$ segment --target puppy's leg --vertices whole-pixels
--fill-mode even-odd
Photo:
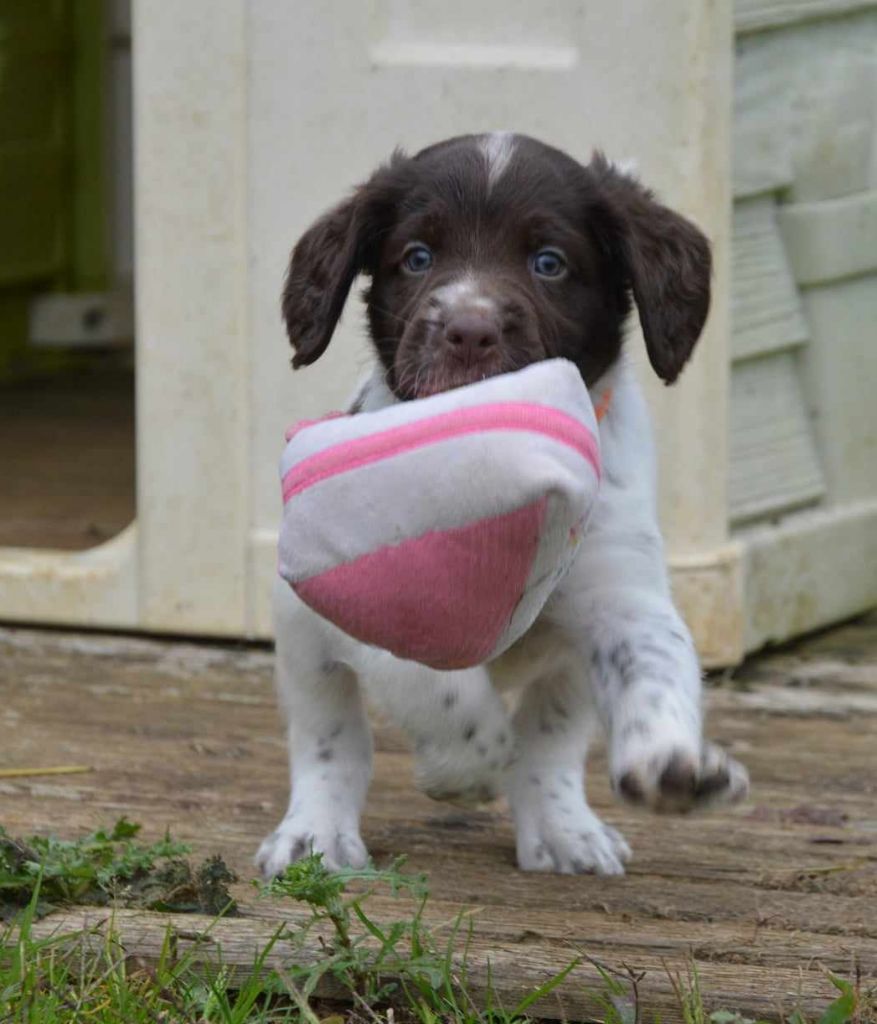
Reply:
[[[630,849],[621,834],[601,821],[588,806],[584,789],[584,768],[588,742],[597,722],[596,712],[583,676],[561,669],[555,673],[534,681],[525,691],[514,720],[519,746],[519,756],[511,773],[509,797],[516,826],[517,858],[522,870],[615,875],[624,873],[623,863],[630,857]]]
[[[374,668],[366,673],[364,680],[370,700],[410,736],[415,752],[415,781],[418,788],[432,798],[466,806],[491,800],[502,792],[506,770],[514,755],[513,731],[503,700],[492,686],[486,668],[447,672],[436,671],[423,666],[384,657],[375,659]]]
[[[368,857],[358,829],[371,773],[373,745],[356,678],[349,668],[331,659],[331,629],[298,600],[287,585],[281,582],[275,589],[277,687],[287,719],[290,755],[291,795],[288,809],[277,829],[263,841],[255,861],[268,878],[282,872],[288,864],[313,852],[322,852],[324,862],[331,870],[344,866],[361,867]]]
[[[744,767],[702,738],[701,671],[691,637],[673,604],[656,509],[656,467],[648,412],[628,365],[622,362],[609,382],[614,389],[610,410],[599,426],[604,473],[598,500],[573,568],[551,599],[546,615],[578,650],[591,681],[598,709],[609,732],[610,771],[614,788],[624,799],[659,810],[681,811],[711,802],[740,800],[748,790],[748,776]]]
[[[591,610],[583,633],[594,689],[603,718],[609,730],[611,779],[616,792],[627,801],[664,812],[681,812],[715,803],[740,801],[748,791],[747,770],[717,746],[702,739],[701,690],[700,669],[690,634],[669,599],[631,589],[601,594]]]
[[[715,745],[702,739],[701,673],[692,640],[659,576],[654,576],[654,586],[592,586],[601,577],[595,572],[581,572],[581,564],[552,609],[553,622],[564,626],[568,640],[577,647],[589,675],[598,710],[609,734],[609,758],[612,786],[623,799],[659,811],[681,812],[714,803],[739,801],[748,793],[748,775],[745,768]],[[625,560],[619,559],[615,578],[624,579]],[[603,579],[610,575],[604,551]],[[644,583],[649,579],[644,567],[638,576]],[[576,588],[583,579],[592,582]]]

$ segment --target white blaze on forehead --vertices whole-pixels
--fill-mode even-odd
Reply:
[[[479,139],[479,147],[485,159],[487,166],[487,185],[488,193],[500,178],[507,168],[515,149],[515,138],[513,132],[504,131],[487,134]]]
[[[628,177],[635,178],[639,178],[639,166],[638,161],[634,158],[627,158],[623,159],[610,161],[611,166],[621,174]]]
[[[462,309],[476,309],[495,314],[497,307],[494,299],[484,292],[475,276],[468,274],[432,291],[431,298],[439,304],[447,314]]]

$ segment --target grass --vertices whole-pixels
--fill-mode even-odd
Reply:
[[[234,914],[236,909],[227,886],[237,879],[220,858],[214,857],[195,867],[185,858],[190,848],[166,836],[160,842],[148,845],[138,842],[137,837],[141,827],[123,817],[109,830],[101,829],[73,841],[40,836],[12,839],[0,825],[0,919],[11,916],[17,908],[29,904],[39,879],[40,898],[35,911],[42,915],[61,905],[80,903],[99,905],[113,904],[162,911]]]
[[[33,930],[37,918],[52,906],[95,899],[101,905],[199,909],[191,887],[200,870],[189,867],[185,848],[169,839],[147,847],[137,842],[137,827],[123,820],[114,827],[72,842],[44,839],[13,840],[0,833],[0,907],[10,919],[0,934],[0,1023],[17,1024],[273,1024],[280,1022],[326,1024],[528,1024],[532,1009],[588,960],[601,978],[600,989],[591,994],[605,1024],[652,1024],[640,992],[644,975],[629,968],[616,970],[583,955],[513,1006],[503,1006],[491,984],[479,1000],[471,994],[467,976],[467,954],[472,928],[472,916],[462,913],[445,929],[429,928],[423,917],[429,894],[426,877],[403,872],[401,860],[386,868],[330,873],[317,854],[294,865],[270,884],[255,883],[262,899],[292,901],[310,911],[302,924],[280,926],[244,971],[224,963],[220,945],[206,932],[181,954],[175,933],[169,926],[160,953],[148,963],[126,953],[114,928],[112,908],[105,928],[43,937]],[[818,1019],[808,1020],[797,1010],[785,1017],[785,1024],[871,1024],[877,1020],[873,993],[866,992],[860,980],[830,977],[839,994]],[[683,1024],[757,1024],[732,1011],[708,1011],[693,961],[684,975],[668,972]],[[392,892],[400,901],[397,919],[378,923],[368,910],[368,900],[374,891]],[[329,988],[339,997],[333,1004],[317,994]],[[216,918],[234,909],[228,898]],[[220,870],[219,891],[228,881]],[[313,959],[315,945],[323,954]]]
[[[207,977],[196,971],[193,955],[177,957],[173,933],[169,930],[156,963],[150,966],[131,958],[120,945],[111,928],[104,934],[86,931],[37,939],[33,930],[41,883],[38,879],[33,898],[14,925],[9,925],[0,945],[0,1021],[10,1024],[157,1024],[189,1024],[298,1021],[301,1014],[285,999],[280,1013],[275,1013],[272,996],[262,978],[261,967],[270,947],[255,957],[250,977],[229,984],[230,974],[218,960],[214,975]]]

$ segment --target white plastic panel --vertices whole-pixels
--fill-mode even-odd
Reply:
[[[659,9],[648,0],[566,0],[549,5],[513,0],[420,4],[391,0],[364,3],[264,0],[249,7],[249,180],[249,253],[252,330],[252,555],[256,580],[273,571],[272,541],[280,509],[276,467],[286,423],[340,406],[370,359],[358,300],[349,302],[340,331],[319,363],[292,375],[277,303],[290,246],[316,216],[344,196],[399,144],[410,152],[442,138],[466,132],[511,129],[536,135],[586,161],[597,145],[616,158],[635,158],[643,178],[669,202],[698,219],[713,237],[717,258],[712,325],[682,385],[670,392],[655,383],[651,393],[667,439],[664,500],[669,530],[693,550],[726,534],[725,481],[723,408],[726,395],[726,222],[728,170],[725,126],[715,112],[728,102],[731,13],[684,0],[662,2]],[[259,629],[265,622],[264,583],[253,583]],[[635,338],[630,345],[638,364],[646,361]],[[673,479],[680,461],[690,468]],[[709,484],[692,488],[692,478]]]
[[[785,352],[746,361],[734,367],[731,380],[731,415],[729,500],[731,518],[734,523],[785,511],[813,502],[823,494],[824,486],[800,382],[800,370],[794,353]]]
[[[797,345],[807,341],[808,329],[802,314],[800,300],[776,218],[776,202],[770,195],[737,201],[734,206],[732,249],[732,358],[739,359]]]

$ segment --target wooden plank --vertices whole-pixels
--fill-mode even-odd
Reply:
[[[476,994],[486,986],[488,962],[506,1006],[545,980],[582,951],[615,968],[624,963],[646,971],[643,1008],[669,1022],[680,1019],[665,968],[682,971],[693,956],[709,1009],[728,1008],[771,1019],[790,1009],[799,990],[806,1013],[815,1015],[833,996],[821,964],[844,974],[854,959],[869,973],[877,974],[877,825],[874,732],[877,721],[877,614],[871,619],[780,654],[749,663],[709,694],[709,732],[749,764],[754,784],[752,803],[735,811],[694,818],[657,818],[632,812],[612,802],[602,754],[592,764],[588,791],[597,810],[626,833],[636,854],[625,878],[526,876],[514,867],[512,830],[506,807],[464,813],[432,802],[412,790],[406,743],[392,728],[378,728],[375,778],[364,822],[364,837],[378,862],[406,852],[410,868],[430,875],[429,923],[446,923],[464,908],[476,908],[468,976]],[[246,916],[214,927],[226,963],[245,971],[280,920],[298,919],[290,905],[253,901],[251,857],[261,836],[274,825],[286,802],[285,748],[271,687],[272,655],[265,649],[0,629],[0,766],[90,763],[88,775],[0,779],[0,819],[12,832],[47,831],[71,835],[124,814],[142,822],[149,838],[169,827],[203,854],[220,852],[245,880],[237,888]],[[115,919],[127,949],[147,961],[157,956],[167,925],[190,935],[207,926],[205,919],[122,912]],[[537,1012],[576,1020],[600,1013],[593,996],[600,982],[594,968],[583,963]],[[75,911],[49,917],[39,928],[64,930],[107,918],[106,910]],[[371,906],[378,921],[404,916],[409,906],[378,895]],[[272,962],[318,955],[315,945],[297,952],[281,944]],[[213,961],[205,946],[204,969]]]
[[[605,964],[633,962],[646,976],[640,984],[641,1010],[673,1024],[683,1020],[668,972],[684,971],[690,956],[695,955],[701,991],[708,994],[710,1008],[734,1005],[740,997],[741,959],[751,955],[751,936],[741,934],[736,945],[722,950],[700,948],[686,941],[662,943],[650,956],[622,941],[607,954],[587,937],[584,941],[574,934],[563,934],[552,944],[540,933],[524,928],[511,937],[506,929],[494,936],[481,927],[481,915],[475,911],[475,931],[465,958],[467,989],[474,1000],[485,998],[489,977],[507,1009],[554,976],[560,968],[584,953]],[[190,954],[207,974],[216,967],[216,948],[221,948],[223,966],[245,978],[252,965],[255,952],[272,939],[281,921],[293,926],[302,915],[286,910],[275,919],[239,918],[216,923],[197,915],[165,915],[117,910],[111,921],[107,911],[91,909],[54,915],[34,928],[37,937],[89,928],[98,930],[92,942],[100,943],[102,934],[111,926],[125,950],[148,965],[157,963],[170,926],[177,935],[178,955]],[[798,963],[785,967],[748,963],[742,972],[753,989],[747,992],[747,1011],[766,1019],[775,1019],[782,1008],[796,1005],[809,1012],[826,1005],[836,994],[823,971],[801,971]],[[597,997],[606,990],[595,966],[584,961],[550,995],[533,1004],[533,1015],[563,1020],[602,1019],[604,1008]],[[281,939],[266,959],[268,970],[294,963],[307,967],[321,958],[317,937],[323,931],[304,947]],[[425,916],[428,926],[448,925],[433,909]],[[335,985],[322,983],[317,994],[338,995]],[[839,950],[840,971],[849,964],[849,951]],[[209,939],[198,941],[209,930]]]

